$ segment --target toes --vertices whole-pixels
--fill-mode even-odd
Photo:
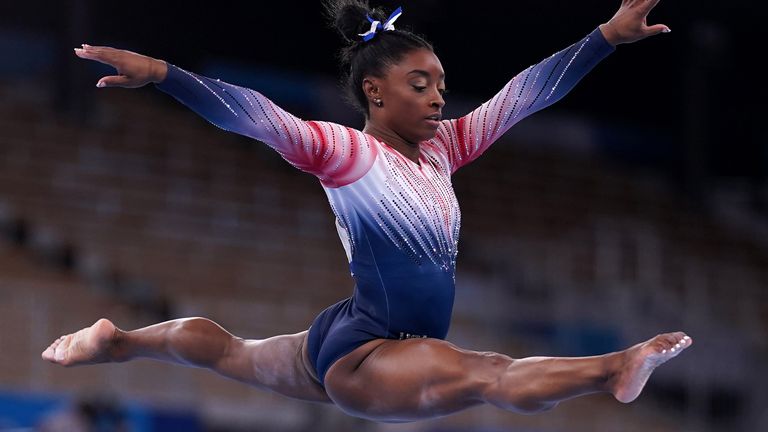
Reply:
[[[64,340],[65,340],[66,336],[62,336],[57,339],[48,347],[43,351],[41,355],[42,355],[43,359],[50,361],[55,361],[55,354],[57,350]]]
[[[677,343],[680,338],[678,338],[675,333],[670,333],[668,334],[664,334],[664,340],[668,343],[670,347]]]
[[[53,361],[54,351],[51,347],[49,347],[41,353],[41,357],[45,360],[51,361],[52,359]]]
[[[56,361],[61,361],[65,358],[65,353],[69,351],[70,341],[71,340],[67,340],[55,348],[55,356],[54,357]]]
[[[658,341],[661,347],[661,354],[676,354],[691,345],[692,339],[683,332],[677,332],[659,335]]]
[[[655,341],[658,348],[657,351],[663,354],[674,354],[678,353],[689,346],[692,342],[692,339],[683,332],[662,334],[658,335]]]
[[[656,339],[656,343],[659,348],[659,351],[663,353],[663,354],[671,350],[678,341],[670,334],[660,334]]]
[[[55,351],[53,357],[53,362],[60,365],[64,366],[68,366],[71,364],[70,351],[69,349],[64,349],[60,348]]]
[[[692,339],[688,336],[686,335],[681,338],[677,344],[681,347],[679,348],[682,349],[686,348],[691,345],[692,341]]]
[[[676,352],[681,350],[688,346],[690,341],[690,337],[688,337],[685,333],[681,332],[675,332],[674,335],[676,339],[674,345],[671,349],[672,352]]]
[[[64,337],[58,342],[54,348],[54,360],[60,362],[65,359],[65,354],[68,350],[69,346],[71,345],[72,339],[71,335]]]

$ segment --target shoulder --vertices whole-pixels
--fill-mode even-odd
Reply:
[[[330,122],[318,121],[308,121],[307,123],[316,144],[317,159],[319,166],[319,178],[325,187],[341,187],[352,183],[363,177],[370,169],[378,157],[379,149],[373,137],[353,128]]]

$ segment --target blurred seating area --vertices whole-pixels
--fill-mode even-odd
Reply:
[[[0,325],[0,393],[68,399],[105,394],[125,403],[189,412],[202,430],[339,431],[389,431],[390,427],[353,419],[330,407],[310,405],[267,394],[201,371],[147,361],[69,369],[50,366],[38,357],[51,340],[107,317],[126,330],[182,316],[207,316],[241,337],[258,338],[305,330],[318,311],[350,294],[353,286],[327,201],[315,179],[292,168],[264,145],[216,129],[156,91],[101,91],[87,119],[74,119],[50,108],[46,93],[20,83],[0,86]],[[587,156],[563,153],[523,142],[512,132],[478,161],[456,174],[454,181],[463,216],[458,265],[456,307],[450,340],[466,348],[504,352],[516,357],[539,355],[593,355],[620,349],[664,331],[683,329],[693,336],[696,345],[680,359],[657,371],[641,400],[625,407],[600,394],[567,402],[548,414],[524,417],[489,408],[474,409],[443,419],[403,426],[406,431],[536,431],[655,430],[741,430],[764,421],[768,390],[756,385],[768,356],[768,242],[758,227],[724,222],[722,214],[692,206],[674,185],[651,173]],[[3,412],[10,405],[0,396],[0,427],[33,427]]]

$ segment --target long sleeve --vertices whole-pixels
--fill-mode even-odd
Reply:
[[[156,87],[169,94],[207,120],[220,128],[262,141],[279,153],[282,157],[297,168],[315,175],[326,185],[335,187],[350,183],[361,177],[371,166],[375,157],[367,138],[359,131],[330,122],[304,121],[280,108],[259,92],[192,73],[168,63],[168,75]]]
[[[509,81],[494,97],[462,118],[442,121],[434,142],[439,145],[448,157],[452,173],[477,158],[512,126],[527,116],[554,103],[563,97],[595,66],[603,59],[616,49],[605,40],[598,28],[580,41],[534,65],[529,67]]]

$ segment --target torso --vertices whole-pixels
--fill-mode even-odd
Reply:
[[[362,134],[375,154],[374,160],[368,171],[354,182],[340,187],[324,187],[337,220],[337,228],[348,255],[356,285],[353,301],[358,310],[374,321],[378,336],[396,338],[409,334],[443,338],[447,335],[454,297],[454,277],[460,221],[460,211],[452,186],[448,161],[429,141],[421,144],[418,164],[410,160],[393,148],[369,135]]]

